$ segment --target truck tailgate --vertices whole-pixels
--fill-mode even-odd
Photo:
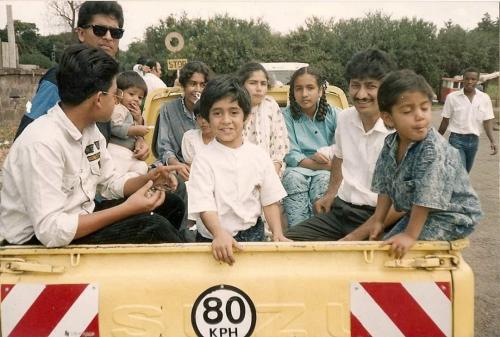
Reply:
[[[1,320],[2,336],[117,336],[268,336],[272,337],[371,336],[416,336],[420,337],[443,336],[473,336],[473,274],[459,252],[468,244],[467,239],[453,242],[420,242],[401,260],[394,260],[379,242],[272,243],[244,244],[244,251],[236,253],[236,263],[232,266],[218,263],[212,257],[210,244],[70,246],[65,248],[50,249],[32,246],[21,247],[7,246],[0,249]]]

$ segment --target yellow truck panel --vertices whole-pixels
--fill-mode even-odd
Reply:
[[[0,249],[0,272],[2,336],[78,336],[156,336],[270,336],[274,337],[371,336],[444,336],[473,337],[473,274],[460,253],[469,241],[461,240],[453,242],[420,242],[401,260],[395,260],[388,255],[387,247],[381,247],[379,242],[242,243],[244,250],[236,253],[236,263],[232,266],[216,262],[212,257],[210,244],[195,244],[71,246],[60,248],[5,246]]]

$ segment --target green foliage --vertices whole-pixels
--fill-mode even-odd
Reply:
[[[40,53],[26,54],[27,53],[20,55],[20,60],[18,61],[22,64],[33,64],[37,65],[41,68],[43,68],[47,69],[53,66],[55,63],[51,61],[48,57]]]
[[[52,57],[57,62],[65,48],[71,44],[78,42],[74,33],[64,33],[53,35],[43,36],[39,35],[36,24],[14,20],[14,25],[16,41],[18,47],[21,63],[37,64],[44,67],[49,64],[52,64]],[[0,39],[3,41],[7,41],[7,28],[0,30]],[[35,61],[26,62],[23,60],[33,60]]]
[[[39,31],[35,24],[33,23],[24,22],[19,20],[14,20],[14,27],[16,43],[17,43],[20,55],[24,53],[31,53],[36,51],[36,44],[40,36],[38,32]],[[0,30],[0,39],[4,42],[8,40],[8,36],[7,27]]]
[[[55,35],[41,36],[37,44],[37,49],[44,55],[50,59],[54,59],[55,62],[58,62],[65,48],[74,43],[78,43],[78,40],[75,34],[71,32],[66,32],[58,34]]]
[[[190,60],[200,60],[206,63],[217,73],[233,73],[244,63],[250,60],[265,62],[306,62],[322,71],[329,83],[348,89],[343,75],[345,66],[354,53],[374,46],[386,51],[392,56],[401,68],[410,68],[423,75],[436,90],[439,86],[441,77],[459,75],[465,67],[476,66],[483,72],[498,71],[499,39],[499,19],[493,20],[487,12],[474,29],[468,31],[450,21],[439,32],[434,24],[418,18],[395,19],[381,12],[373,12],[359,18],[344,20],[325,20],[315,17],[308,18],[303,25],[287,34],[273,33],[269,24],[260,20],[244,20],[221,15],[208,19],[189,18],[186,13],[179,16],[170,15],[146,29],[143,39],[130,44],[128,50],[117,55],[123,70],[131,69],[140,56],[153,57],[163,64],[164,71],[163,81],[172,84],[176,72],[166,70],[166,60],[173,58],[186,58]],[[47,64],[47,58],[58,60],[65,47],[76,41],[72,32],[41,37],[35,24],[15,21],[16,36],[22,60],[35,58],[37,63]],[[178,53],[169,52],[165,47],[165,36],[174,31],[182,33],[185,41],[185,47]],[[4,28],[0,33],[0,38],[4,41],[8,38]]]

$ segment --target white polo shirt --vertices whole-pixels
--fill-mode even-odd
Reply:
[[[357,205],[366,205],[375,207],[377,202],[377,194],[371,191],[371,186],[372,178],[376,163],[383,146],[385,138],[388,134],[394,132],[386,128],[381,118],[379,118],[373,128],[365,133],[362,122],[356,109],[352,107],[344,110],[339,113],[337,119],[337,126],[335,134],[335,140],[334,155],[342,160],[342,170],[343,180],[339,188],[337,195],[343,201]]]
[[[481,134],[482,124],[485,120],[489,120],[494,118],[492,103],[490,97],[476,88],[472,103],[462,90],[453,92],[447,95],[441,116],[449,119],[448,131],[460,134],[474,134],[478,136]]]
[[[247,229],[255,225],[263,207],[277,202],[287,195],[276,172],[269,155],[260,147],[247,141],[241,146],[235,149],[222,145],[215,139],[196,155],[191,167],[189,184],[188,213],[194,216],[199,216],[201,212],[214,211],[218,213],[220,225],[234,237],[238,232]],[[199,234],[207,238],[214,238],[205,226],[197,222]]]
[[[67,245],[73,240],[77,229],[79,215],[92,213],[95,207],[94,200],[97,187],[103,196],[110,198],[123,198],[123,187],[126,180],[138,174],[130,173],[120,176],[115,173],[114,163],[106,149],[106,140],[94,124],[84,129],[82,134],[67,117],[58,104],[44,115],[29,125],[15,142],[10,150],[3,168],[4,172],[0,209],[0,235],[13,244],[20,244],[26,242],[35,234],[40,242],[49,248]]]

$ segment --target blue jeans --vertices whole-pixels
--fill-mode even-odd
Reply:
[[[256,225],[249,228],[245,230],[238,232],[234,237],[235,240],[239,242],[261,242],[265,241],[265,231],[264,224],[260,216],[257,220]],[[197,233],[196,236],[196,242],[211,242],[214,240],[207,238],[203,237],[201,234]]]
[[[470,172],[472,168],[477,151],[479,142],[479,137],[474,134],[458,134],[451,132],[449,139],[449,143],[454,147],[459,150],[460,156],[463,164],[467,171]]]

